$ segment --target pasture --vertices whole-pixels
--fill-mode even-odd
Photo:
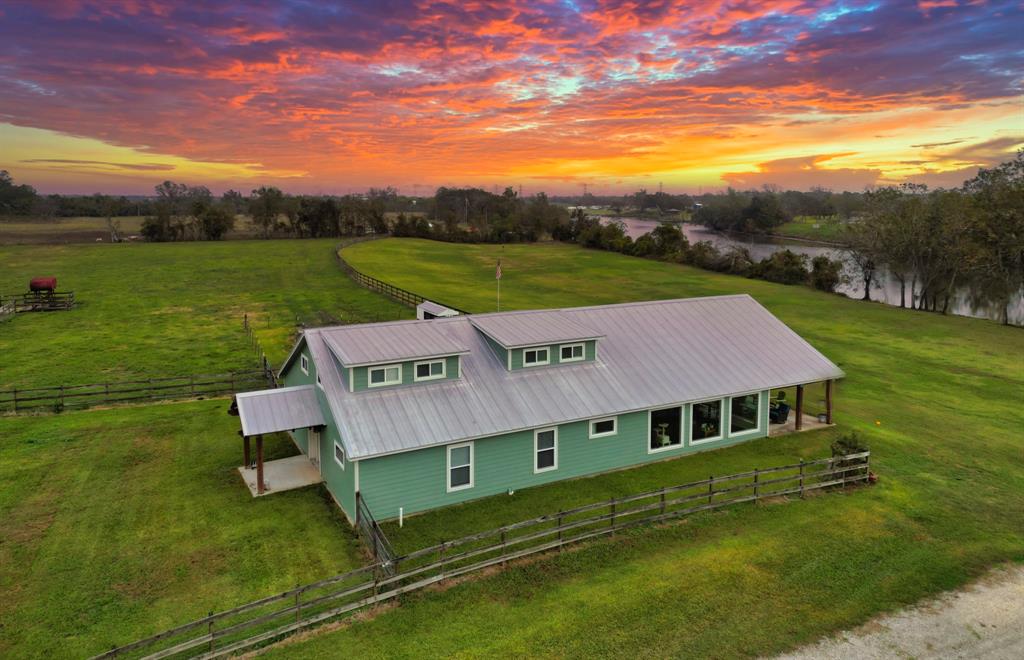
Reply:
[[[402,550],[592,500],[778,462],[821,456],[838,431],[857,430],[870,442],[879,485],[795,502],[743,506],[655,528],[643,528],[465,582],[404,597],[400,607],[382,610],[366,621],[275,648],[270,656],[313,657],[344,652],[354,657],[530,656],[597,657],[632,655],[746,657],[778,652],[963,583],[995,563],[1024,560],[1024,470],[1024,375],[1022,330],[984,321],[896,309],[812,291],[558,244],[476,246],[392,238],[345,248],[345,259],[369,275],[476,312],[495,308],[494,262],[503,259],[502,309],[550,307],[748,292],[847,371],[837,396],[837,429],[757,442],[637,469],[533,489],[416,516],[386,530]],[[225,415],[226,399],[0,419],[0,517],[0,592],[0,655],[80,656],[352,566],[360,561],[354,537],[333,506],[313,488],[252,500],[234,470],[242,459],[236,419]],[[363,320],[412,316],[410,311],[353,285],[334,264],[331,241],[256,241],[222,243],[0,249],[0,290],[37,266],[49,268],[85,302],[76,312],[22,315],[0,327],[0,373],[17,372],[19,382],[130,370],[137,364],[181,367],[181,372],[250,359],[240,326],[240,311],[255,311],[261,340],[278,363],[288,347],[297,315]],[[280,437],[271,444],[271,459],[296,452]],[[130,311],[96,296],[114,290]]]
[[[275,367],[283,360],[291,346],[298,322],[308,325],[413,317],[413,312],[355,285],[337,266],[331,252],[337,241],[327,239],[187,243],[0,247],[0,293],[25,292],[30,276],[55,275],[61,290],[74,290],[79,307],[67,312],[21,314],[0,325],[0,389],[249,370],[257,365],[242,328],[242,315],[248,313],[263,346]]]

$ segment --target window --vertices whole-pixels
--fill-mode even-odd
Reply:
[[[549,348],[535,348],[533,349],[525,349],[523,352],[523,360],[524,366],[537,366],[549,364]]]
[[[335,441],[334,444],[334,458],[337,464],[344,470],[345,468],[345,455],[344,450],[339,443]]]
[[[437,361],[420,362],[415,365],[415,370],[414,381],[420,381],[444,378],[446,375],[446,364],[445,360],[435,360]]]
[[[557,469],[557,429],[552,428],[535,431],[535,465],[534,472],[538,473]]]
[[[760,426],[760,419],[759,408],[760,396],[757,392],[743,396],[732,398],[730,402],[730,422],[729,433],[734,434],[758,430]]]
[[[449,492],[473,487],[473,443],[466,444],[450,446],[447,451],[448,475],[447,489]]]
[[[691,433],[691,443],[696,444],[722,438],[722,422],[721,418],[722,404],[721,400],[700,403],[694,404],[692,408]]]
[[[571,344],[569,345],[564,345],[560,347],[560,361],[563,362],[583,361],[585,357],[585,344]]]
[[[308,357],[304,354],[300,354],[300,368],[303,373],[307,375],[309,374],[308,367]]]
[[[316,378],[316,383],[319,388],[323,390],[324,389],[322,381],[319,373],[317,373]]]
[[[402,369],[401,365],[386,365],[388,366],[376,367],[369,369],[369,387],[375,387],[399,384],[402,382]]]
[[[590,421],[590,427],[589,438],[596,438],[614,435],[617,433],[617,417],[595,420]]]
[[[682,447],[682,410],[681,406],[650,411],[650,429],[649,452],[653,452]]]

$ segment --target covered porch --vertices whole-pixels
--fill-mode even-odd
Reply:
[[[769,436],[779,436],[797,432],[822,429],[832,426],[835,394],[835,383],[832,379],[820,382],[801,384],[792,387],[773,390],[770,397],[769,416]],[[808,398],[811,393],[818,395],[812,399]]]
[[[272,461],[264,461],[263,435],[306,428],[317,431],[324,426],[324,420],[313,385],[298,386],[236,394],[229,413],[240,417],[244,463],[237,469],[254,497],[312,485],[323,481],[318,462],[319,445],[317,451]]]

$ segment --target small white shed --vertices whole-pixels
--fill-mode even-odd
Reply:
[[[426,300],[417,306],[417,319],[422,320],[427,320],[435,318],[441,318],[458,316],[458,312],[431,301]]]

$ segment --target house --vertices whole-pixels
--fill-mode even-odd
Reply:
[[[238,395],[237,400],[249,465],[249,438],[288,430],[351,521],[359,498],[376,519],[387,519],[528,487],[672,458],[768,436],[770,390],[798,386],[797,429],[800,424],[804,384],[826,381],[830,424],[832,381],[845,375],[840,369],[748,295],[735,295],[560,309],[508,312],[306,329],[279,372],[283,388]]]

